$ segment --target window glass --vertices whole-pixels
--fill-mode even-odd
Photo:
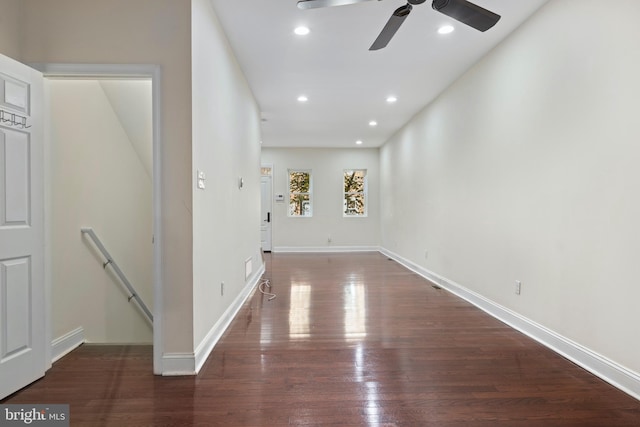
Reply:
[[[343,215],[348,217],[359,216],[367,216],[367,170],[345,170],[343,177]]]
[[[311,171],[299,170],[289,170],[288,176],[289,184],[289,197],[290,201],[289,206],[289,216],[299,216],[308,217],[312,216]]]

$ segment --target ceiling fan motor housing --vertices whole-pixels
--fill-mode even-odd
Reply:
[[[492,12],[477,5],[464,0],[434,0],[432,4],[432,8],[452,18],[483,32],[494,26],[500,18],[500,16]]]

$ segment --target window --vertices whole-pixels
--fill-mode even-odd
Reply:
[[[312,217],[312,192],[311,171],[305,170],[288,170],[289,190],[289,196],[290,200],[289,209],[289,216],[293,216]]]
[[[270,166],[261,166],[261,176],[272,176],[272,167]]]
[[[343,181],[344,192],[343,195],[343,216],[348,217],[361,217],[367,215],[367,170],[344,170]]]

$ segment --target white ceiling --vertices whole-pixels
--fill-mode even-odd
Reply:
[[[355,147],[355,140],[363,140],[361,147],[376,147],[381,145],[465,71],[523,22],[547,0],[476,0],[475,3],[502,16],[495,27],[483,33],[462,24],[432,9],[430,0],[415,7],[387,47],[376,52],[368,50],[395,9],[406,3],[402,0],[373,1],[330,8],[301,10],[296,7],[296,0],[211,0],[214,8],[262,112],[263,147]],[[455,26],[455,31],[448,35],[437,34],[437,28],[446,23]],[[293,34],[294,27],[305,24],[312,32],[303,37]],[[399,98],[395,104],[387,104],[385,99],[392,94]],[[296,100],[301,93],[310,99],[303,105]],[[379,123],[374,129],[368,125],[372,119]]]

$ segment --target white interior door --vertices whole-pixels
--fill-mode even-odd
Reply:
[[[272,180],[271,176],[261,176],[261,210],[262,214],[261,229],[261,238],[262,250],[269,252],[272,250]]]
[[[44,263],[43,258],[44,249],[43,136],[42,114],[43,108],[43,79],[41,73],[0,54],[0,379],[0,399],[22,388],[44,375],[46,366]]]

